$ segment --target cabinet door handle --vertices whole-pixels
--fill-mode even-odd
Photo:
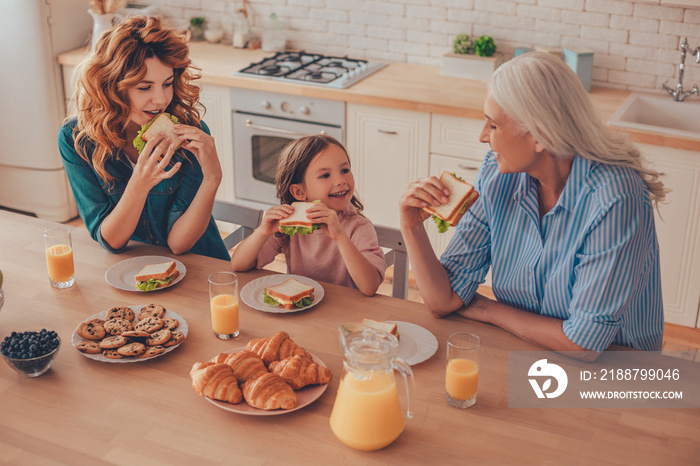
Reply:
[[[307,136],[311,133],[305,133],[289,130],[254,124],[251,119],[246,119],[245,126],[248,128],[280,134],[286,135],[294,137],[302,137]],[[327,134],[326,131],[321,130],[318,134],[325,135]]]
[[[397,131],[389,130],[385,130],[380,128],[379,127],[378,132],[385,134],[391,135],[395,135],[398,134]]]
[[[479,167],[470,166],[462,164],[458,164],[458,168],[465,170],[472,171],[478,171]]]

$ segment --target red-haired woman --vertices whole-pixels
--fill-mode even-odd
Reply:
[[[214,141],[196,109],[200,89],[191,82],[199,77],[190,61],[186,35],[164,26],[158,18],[139,16],[128,20],[104,33],[92,54],[81,64],[76,93],[77,115],[64,124],[58,135],[59,148],[80,214],[92,237],[108,250],[115,253],[123,252],[130,239],[167,247],[175,254],[191,252],[229,260],[229,256],[211,214],[216,192],[221,181],[222,174]],[[147,142],[140,153],[133,143],[143,125],[163,111],[179,119],[174,132],[186,142],[175,151],[176,144],[162,133]]]

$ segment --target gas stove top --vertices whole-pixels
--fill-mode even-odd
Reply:
[[[349,87],[375,72],[386,66],[386,63],[372,62],[344,57],[334,57],[302,52],[277,52],[274,56],[252,64],[234,74],[244,76],[250,76],[343,89]]]

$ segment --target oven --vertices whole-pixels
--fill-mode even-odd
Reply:
[[[234,183],[236,201],[247,201],[260,208],[266,208],[280,203],[276,194],[275,177],[278,157],[281,150],[287,143],[300,137],[316,134],[324,134],[334,137],[344,144],[345,102],[235,88],[231,92],[232,124],[233,125]]]

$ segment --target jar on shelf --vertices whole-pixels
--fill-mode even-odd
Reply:
[[[286,24],[277,17],[276,13],[271,13],[268,19],[263,23],[262,50],[270,52],[276,52],[285,50],[286,44]]]
[[[244,11],[238,9],[233,18],[232,45],[237,48],[245,48],[249,39],[250,30],[248,20]]]
[[[220,21],[207,21],[205,26],[204,33],[204,37],[208,42],[213,43],[217,43],[221,41],[224,35],[223,27]]]

